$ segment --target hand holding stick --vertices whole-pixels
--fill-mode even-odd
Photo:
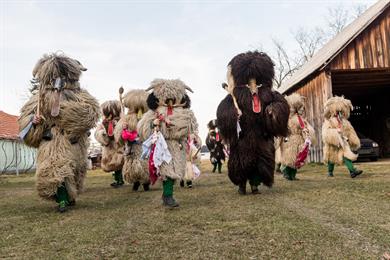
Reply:
[[[237,111],[238,116],[239,118],[242,114],[242,112],[239,107],[238,104],[236,97],[235,97],[233,92],[234,88],[229,88],[228,84],[226,83],[222,83],[222,88],[224,89],[232,96],[234,105]]]
[[[121,107],[120,119],[121,118],[125,117],[124,116],[124,112],[123,99],[122,94],[124,93],[124,89],[122,85],[119,89],[119,99]]]

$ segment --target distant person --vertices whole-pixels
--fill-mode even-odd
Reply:
[[[102,170],[109,173],[113,171],[114,182],[110,183],[111,187],[116,188],[123,186],[124,184],[122,173],[122,169],[124,161],[123,152],[123,145],[117,144],[114,137],[114,132],[120,118],[121,110],[121,103],[117,100],[111,100],[105,102],[101,105],[101,109],[103,117],[102,123],[98,125],[97,129],[95,132],[95,138],[102,146],[102,151],[101,166]]]
[[[75,205],[78,194],[82,192],[87,169],[87,150],[89,143],[90,130],[95,127],[99,117],[99,105],[97,100],[84,89],[80,87],[79,79],[83,71],[87,70],[79,61],[58,53],[45,55],[38,61],[33,70],[34,84],[31,97],[22,108],[18,123],[21,130],[20,136],[28,146],[38,148],[36,175],[36,186],[39,196],[46,199],[55,200],[58,204],[59,213],[65,212],[71,206]]]
[[[222,138],[229,146],[228,175],[231,181],[239,187],[238,192],[242,195],[246,194],[246,187],[248,180],[251,187],[252,194],[259,194],[258,186],[262,183],[270,188],[274,183],[275,156],[274,137],[287,135],[288,129],[289,106],[282,95],[272,89],[274,74],[274,63],[268,55],[262,52],[252,51],[235,55],[228,65],[227,78],[228,82],[226,88],[229,94],[219,105],[217,111],[217,121]]]
[[[290,112],[288,124],[288,136],[284,138],[278,138],[279,142],[281,170],[285,179],[290,180],[297,180],[296,175],[298,169],[305,165],[309,155],[311,144],[316,141],[315,138],[315,133],[313,128],[305,118],[305,102],[304,97],[297,93],[295,93],[285,97],[290,107]]]
[[[324,161],[328,166],[328,177],[334,177],[334,170],[335,164],[339,165],[343,163],[345,164],[349,171],[351,178],[354,178],[364,172],[355,168],[352,162],[356,160],[359,155],[352,152],[360,148],[360,141],[352,125],[348,120],[350,112],[353,108],[351,101],[342,97],[336,96],[328,99],[325,105],[324,118],[324,122],[322,128],[322,137],[324,144],[323,152],[324,156]]]
[[[218,173],[222,173],[222,165],[225,160],[224,146],[220,137],[216,119],[209,121],[208,126],[209,131],[208,134],[206,138],[206,144],[208,149],[210,153],[210,161],[213,166],[213,169],[212,171],[214,174],[218,167]]]

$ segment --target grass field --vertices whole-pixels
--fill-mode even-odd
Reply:
[[[180,209],[168,210],[161,207],[161,186],[155,185],[150,192],[132,192],[129,185],[116,190],[109,186],[111,175],[98,171],[90,171],[86,181],[86,192],[80,196],[74,209],[64,214],[57,213],[54,209],[55,204],[38,199],[34,187],[33,175],[13,176],[0,176],[0,258],[79,259],[292,259],[381,259],[390,249],[390,163],[366,163],[358,166],[366,172],[355,179],[349,178],[344,167],[337,167],[334,178],[326,178],[326,167],[318,165],[309,165],[304,167],[299,175],[300,181],[287,182],[277,174],[275,186],[271,189],[261,187],[262,194],[240,196],[227,177],[225,168],[223,174],[211,174],[208,160],[203,162],[203,175],[196,181],[193,189],[175,187],[175,196],[180,203]]]

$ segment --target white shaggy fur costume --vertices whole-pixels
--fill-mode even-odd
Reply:
[[[22,107],[19,122],[20,130],[26,129],[37,111],[38,105],[42,122],[31,127],[24,139],[27,145],[38,148],[36,176],[36,186],[40,197],[47,199],[55,199],[57,190],[64,182],[70,201],[73,201],[82,190],[87,168],[87,154],[89,130],[95,126],[99,116],[99,105],[96,99],[89,94],[85,89],[80,88],[79,79],[82,72],[86,70],[77,60],[59,54],[43,55],[36,65],[33,71],[33,76],[39,84],[26,104]],[[62,82],[61,90],[55,91],[55,82],[60,78]],[[59,109],[59,114],[52,112]]]
[[[353,108],[351,101],[342,97],[335,96],[329,99],[328,100],[325,105],[324,118],[324,122],[322,128],[322,136],[324,144],[323,152],[324,156],[324,162],[327,163],[329,162],[337,164],[343,164],[343,157],[344,157],[352,161],[356,160],[358,155],[352,152],[360,148],[360,141],[352,125],[348,120],[350,112]],[[339,113],[343,114],[342,118],[338,118]]]

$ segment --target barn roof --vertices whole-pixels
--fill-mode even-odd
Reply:
[[[17,122],[18,118],[18,116],[11,115],[4,112],[0,110],[0,139],[17,140],[19,139],[19,127]]]
[[[318,70],[322,69],[327,65],[365,29],[381,14],[390,6],[390,0],[380,0],[368,9],[358,18],[351,23],[318,51],[314,56],[288,79],[278,90],[279,92],[284,93]]]

